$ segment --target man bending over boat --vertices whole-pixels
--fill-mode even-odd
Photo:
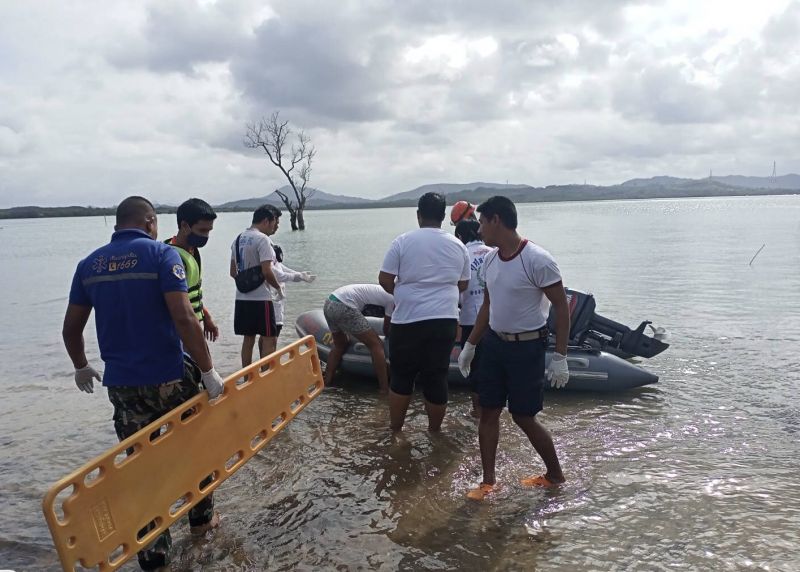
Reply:
[[[500,428],[499,417],[506,403],[514,421],[523,431],[546,465],[546,473],[522,479],[522,484],[528,486],[556,486],[565,480],[551,436],[535,417],[543,408],[546,351],[548,342],[547,319],[551,302],[556,314],[556,344],[548,375],[552,386],[563,387],[570,378],[566,358],[570,323],[569,308],[559,268],[549,252],[521,237],[517,232],[517,213],[513,202],[506,197],[494,196],[478,207],[481,236],[487,245],[498,248],[485,256],[483,268],[485,283],[484,300],[472,331],[459,356],[459,366],[463,375],[468,376],[477,343],[481,342],[482,352],[477,379],[480,408],[479,439],[484,481],[467,495],[470,499],[481,500],[496,489],[495,462]]]
[[[81,392],[94,393],[94,380],[102,382],[114,407],[114,426],[120,442],[199,393],[198,381],[185,373],[183,350],[187,351],[202,371],[202,381],[212,399],[223,393],[223,381],[214,368],[201,325],[187,295],[186,271],[177,250],[157,239],[157,217],[152,203],[144,198],[135,196],[124,199],[117,208],[115,229],[110,243],[99,248],[79,263],[74,275],[63,327],[63,340],[75,369],[75,381]],[[166,530],[137,555],[143,570],[159,569],[170,563],[171,534]],[[93,308],[101,357],[105,364],[104,377],[90,366],[85,354],[83,332]],[[202,532],[218,523],[218,517],[213,511],[213,502],[209,495],[189,511],[189,522],[194,532]]]
[[[381,393],[387,393],[389,388],[387,367],[383,344],[362,313],[367,305],[383,307],[384,319],[383,334],[388,336],[390,320],[394,307],[393,297],[376,284],[353,284],[340,287],[331,294],[325,302],[323,312],[333,337],[333,346],[326,365],[325,384],[331,385],[333,377],[348,346],[348,335],[351,335],[363,343],[369,349]]]

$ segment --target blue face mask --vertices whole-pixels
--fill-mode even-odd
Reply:
[[[187,239],[187,243],[191,246],[195,248],[201,248],[207,244],[209,237],[197,234],[193,232],[188,235]]]

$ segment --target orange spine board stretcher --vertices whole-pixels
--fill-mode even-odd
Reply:
[[[64,570],[73,571],[78,563],[85,568],[99,568],[100,572],[116,570],[240,468],[259,451],[313,399],[321,393],[323,383],[314,337],[306,336],[228,377],[225,381],[224,394],[210,404],[206,391],[199,394],[61,480],[50,489],[43,500],[43,510]],[[156,526],[139,539],[139,530],[152,521]],[[214,480],[201,489],[200,484],[210,474]],[[130,447],[134,453],[125,455]],[[72,493],[63,498],[71,487]]]

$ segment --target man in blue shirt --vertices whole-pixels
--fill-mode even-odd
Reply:
[[[64,343],[75,368],[75,380],[79,389],[92,394],[95,378],[107,387],[110,401],[114,406],[114,426],[119,439],[123,440],[200,392],[196,381],[185,374],[183,347],[194,360],[202,373],[201,378],[212,400],[223,392],[222,379],[214,368],[201,326],[195,315],[188,297],[185,270],[180,257],[174,248],[157,240],[157,219],[153,205],[145,198],[133,196],[122,201],[117,209],[115,230],[110,243],[96,250],[78,264],[73,280],[63,327]],[[146,571],[168,565],[171,540],[168,529],[138,555],[140,566]],[[85,354],[83,332],[94,308],[98,342],[105,369],[104,377],[90,366]],[[213,510],[213,500],[210,494],[189,512],[190,524],[197,531],[217,525],[218,519]]]

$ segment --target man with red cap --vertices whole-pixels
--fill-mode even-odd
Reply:
[[[460,221],[471,220],[477,220],[475,214],[475,206],[466,201],[458,201],[453,206],[450,213],[451,225],[456,226]]]

